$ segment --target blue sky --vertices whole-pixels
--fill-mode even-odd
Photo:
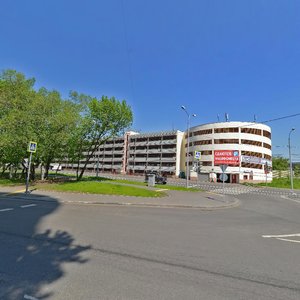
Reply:
[[[107,95],[126,100],[132,107],[134,114],[133,129],[145,132],[176,129],[186,130],[186,117],[180,106],[185,105],[191,113],[197,113],[197,118],[192,119],[192,125],[217,121],[217,114],[223,120],[226,111],[232,121],[252,121],[255,114],[259,122],[300,112],[300,0],[205,0],[111,0],[107,1],[95,0],[80,1],[76,0],[2,0],[0,14],[0,69],[12,68],[37,79],[36,88],[43,86],[49,89],[57,89],[65,98],[73,90],[95,96]],[[300,116],[269,123],[273,133],[273,153],[287,155],[287,140],[290,129],[296,127],[292,140],[294,158],[300,161]]]

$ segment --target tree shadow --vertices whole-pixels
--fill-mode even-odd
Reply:
[[[41,233],[37,230],[42,218],[52,213],[57,210],[60,204],[54,198],[43,196],[34,195],[20,196],[8,196],[0,193],[0,299],[15,300],[30,296],[39,299],[47,299],[53,296],[53,292],[46,292],[47,286],[63,277],[64,275],[63,265],[67,263],[73,263],[82,264],[88,261],[82,257],[83,252],[89,250],[91,246],[83,246],[75,243],[75,239],[72,235],[65,231],[53,231],[49,229]],[[30,203],[37,205],[35,206],[21,207]],[[14,208],[9,211],[8,208]]]

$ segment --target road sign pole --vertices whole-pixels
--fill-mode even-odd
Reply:
[[[223,191],[223,195],[225,191],[224,190],[225,186],[224,182],[225,184],[224,178],[225,180],[225,174],[223,171],[222,181]]]
[[[29,182],[30,174],[31,164],[32,156],[32,152],[30,152],[29,162],[28,163],[27,173],[26,188],[26,192],[24,193],[28,194],[29,192]]]

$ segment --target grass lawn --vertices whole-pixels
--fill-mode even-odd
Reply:
[[[88,177],[87,180],[93,180],[106,181],[119,183],[136,185],[143,186],[147,186],[147,183],[142,181],[137,181],[122,179],[112,179],[101,177]],[[162,189],[175,190],[182,191],[195,192],[200,191],[200,189],[194,188],[188,188],[181,186],[177,186],[167,185],[157,184],[156,183],[155,188]]]
[[[12,186],[25,185],[25,180],[8,179],[4,178],[0,178],[0,185],[7,186]]]
[[[81,181],[79,182],[56,183],[50,184],[38,184],[34,187],[38,188],[36,189],[51,190],[70,192],[77,192],[98,194],[115,195],[122,195],[144,197],[160,197],[165,196],[165,193],[141,188],[111,183],[107,183],[104,181]]]
[[[285,188],[289,189],[291,187],[290,180],[289,178],[273,178],[273,179],[271,183],[267,183],[267,186],[265,183],[253,184],[253,186],[264,186],[280,188]],[[300,189],[300,180],[299,178],[295,178],[293,181],[294,189]]]

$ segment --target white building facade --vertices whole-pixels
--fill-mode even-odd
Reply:
[[[189,145],[189,167],[191,179],[198,177],[199,168],[194,168],[200,165],[200,179],[205,180],[214,179],[221,181],[220,176],[222,172],[220,165],[228,165],[225,172],[227,176],[226,182],[234,183],[245,182],[257,182],[272,181],[271,167],[272,163],[271,128],[264,124],[244,122],[219,122],[200,125],[190,128]],[[169,177],[177,177],[182,173],[186,174],[187,140],[187,134],[178,130],[149,133],[126,132],[124,136],[118,137],[104,142],[89,160],[86,170],[98,173],[117,173],[137,175],[143,175],[148,171],[157,171]],[[64,160],[60,166],[69,169],[75,167]],[[195,152],[201,153],[201,159],[195,159]],[[81,163],[82,167],[86,159],[85,157]]]
[[[195,162],[194,155],[195,151],[201,151],[200,168],[201,173],[215,175],[209,177],[219,179],[222,172],[220,166],[224,164],[228,165],[225,172],[228,176],[227,182],[235,183],[248,181],[255,182],[272,181],[272,175],[271,169],[272,163],[271,128],[264,124],[244,122],[220,122],[201,125],[190,128],[189,147],[190,168],[192,168]],[[185,135],[185,150],[187,147],[187,135]]]

